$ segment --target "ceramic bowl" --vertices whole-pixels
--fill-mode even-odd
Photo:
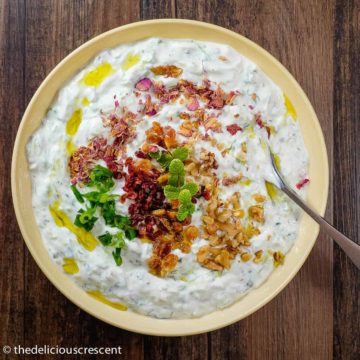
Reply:
[[[90,297],[59,269],[51,259],[44,246],[34,215],[32,204],[31,180],[25,150],[30,136],[39,126],[46,112],[58,90],[96,55],[105,49],[114,47],[120,44],[135,41],[149,37],[187,38],[228,44],[254,62],[286,93],[295,107],[310,160],[309,175],[311,179],[308,189],[308,197],[313,208],[324,215],[327,200],[329,179],[328,162],[323,135],[316,115],[304,92],[294,78],[278,61],[262,48],[246,38],[226,29],[213,25],[196,21],[167,19],[147,21],[130,24],[111,30],[92,39],[74,51],[58,64],[43,82],[34,95],[26,110],[17,133],[12,162],[12,194],[17,219],[26,244],[38,265],[50,281],[71,301],[90,314],[112,325],[135,332],[154,335],[179,336],[201,333],[220,328],[244,318],[254,312],[274,298],[290,281],[299,270],[308,256],[316,240],[319,230],[318,225],[306,215],[302,216],[298,238],[287,256],[283,266],[279,266],[261,286],[253,290],[233,305],[202,317],[184,320],[156,319],[138,314],[131,311],[119,311]]]

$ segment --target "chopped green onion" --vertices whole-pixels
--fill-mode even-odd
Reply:
[[[120,266],[122,264],[121,249],[122,248],[115,248],[115,249],[112,253],[114,259],[117,266]]]
[[[113,236],[114,242],[113,240],[112,246],[114,246],[116,248],[123,248],[125,246],[125,242],[123,237],[123,233],[121,232],[119,232],[114,235]]]
[[[71,187],[70,187],[75,197],[80,203],[84,203],[84,200],[82,195],[76,187],[75,185],[71,185]]]
[[[93,169],[90,174],[90,181],[87,186],[93,186],[97,188],[100,192],[106,192],[110,190],[114,185],[115,184],[113,180],[113,173],[108,169],[100,165],[96,165]]]
[[[126,227],[124,231],[125,233],[126,238],[130,240],[133,240],[137,235],[137,231],[133,227],[127,226],[129,227]]]
[[[99,236],[98,238],[101,243],[105,246],[109,246],[111,244],[112,240],[112,235],[108,232],[104,233],[104,234]]]
[[[83,228],[87,231],[89,231],[93,229],[95,223],[98,219],[97,217],[93,216],[96,210],[96,208],[87,208],[86,210],[82,209],[79,210],[74,222],[75,225],[81,228]]]

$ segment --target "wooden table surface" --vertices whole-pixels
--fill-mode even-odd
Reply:
[[[22,240],[13,211],[10,187],[10,168],[13,143],[22,114],[36,89],[55,65],[74,49],[92,37],[112,28],[135,21],[156,18],[189,18],[214,23],[230,29],[246,36],[268,50],[288,68],[306,92],[316,111],[324,132],[331,168],[331,185],[326,216],[341,230],[359,242],[360,212],[360,0],[307,0],[246,0],[238,1],[192,0],[144,1],[132,0],[0,0],[0,289],[0,352],[3,345],[122,346],[123,358],[134,359],[360,359],[360,273],[331,241],[321,234],[308,260],[295,278],[279,296],[253,315],[227,328],[198,336],[175,338],[141,336],[112,327],[90,316],[68,301],[45,277],[34,262]]]

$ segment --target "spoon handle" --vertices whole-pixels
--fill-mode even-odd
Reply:
[[[360,246],[347,237],[335,228],[330,224],[322,217],[303,202],[299,196],[292,190],[288,186],[283,186],[281,190],[285,193],[299,206],[311,217],[318,223],[321,227],[342,249],[352,261],[359,270],[360,268]]]

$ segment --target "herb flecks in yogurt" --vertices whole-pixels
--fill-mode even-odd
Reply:
[[[265,281],[272,271],[286,260],[286,255],[296,239],[300,214],[298,208],[275,188],[267,143],[277,155],[277,162],[290,185],[304,197],[308,183],[308,160],[294,106],[278,87],[254,64],[226,45],[186,40],[162,39],[148,39],[102,52],[61,90],[39,129],[34,134],[28,144],[28,156],[33,182],[33,206],[45,245],[54,261],[80,286],[98,300],[122,310],[128,306],[134,311],[160,318],[188,318],[206,314],[229,305]]]

